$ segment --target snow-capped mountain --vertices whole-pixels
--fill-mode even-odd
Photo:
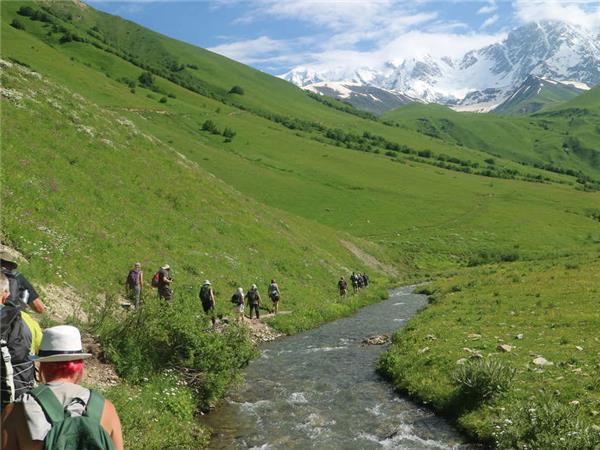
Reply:
[[[508,99],[530,75],[569,84],[576,83],[579,88],[589,87],[600,83],[600,35],[555,20],[527,24],[511,31],[503,41],[483,48],[470,51],[460,58],[453,59],[448,57],[436,58],[429,56],[382,62],[380,67],[339,68],[317,71],[308,67],[296,67],[281,77],[303,88],[326,83],[343,86],[344,91],[335,92],[333,96],[342,98],[350,96],[346,90],[358,87],[371,86],[422,101],[441,103],[457,109],[483,112],[490,111]]]

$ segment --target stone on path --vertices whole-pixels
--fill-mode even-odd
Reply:
[[[514,347],[508,344],[501,344],[497,346],[497,350],[504,352],[511,352],[513,348]]]

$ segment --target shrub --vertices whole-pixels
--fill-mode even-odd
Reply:
[[[495,165],[495,160],[492,158],[488,158],[483,161],[490,165]]]
[[[149,72],[145,70],[138,78],[138,80],[141,86],[146,88],[150,88],[154,87],[154,79],[153,75]]]
[[[203,123],[202,128],[203,131],[207,131],[213,134],[221,134],[217,127],[217,126],[214,121],[213,121],[209,119]]]
[[[103,320],[98,321],[95,327],[108,358],[115,366],[120,375],[132,382],[139,382],[170,367],[176,369],[196,394],[201,408],[205,410],[214,406],[217,400],[223,396],[231,384],[239,380],[240,371],[255,354],[247,328],[235,326],[227,326],[221,333],[212,329],[206,316],[202,314],[195,296],[182,294],[176,301],[169,305],[156,298],[147,298],[141,309],[132,312],[123,320],[116,319],[114,315],[104,314]]]
[[[13,28],[21,30],[24,30],[25,28],[23,24],[17,19],[13,19],[11,23],[10,24]]]
[[[241,86],[237,85],[235,85],[229,90],[229,94],[245,95],[244,94],[244,90]]]
[[[515,374],[515,369],[500,361],[489,358],[485,359],[479,359],[469,360],[464,364],[457,367],[452,377],[455,382],[459,387],[459,397],[469,404],[476,405],[495,396],[497,394],[506,391],[509,387]]]
[[[235,137],[236,133],[234,130],[228,127],[226,127],[223,131],[222,135],[226,138],[230,140],[234,138],[232,137]]]
[[[29,17],[33,16],[35,10],[29,6],[21,6],[16,13],[22,16]]]
[[[577,405],[565,405],[550,397],[541,397],[531,401],[518,403],[510,409],[504,415],[496,424],[493,436],[497,449],[536,449],[589,450],[596,449],[600,443],[600,431],[593,428],[590,422]]]
[[[165,104],[163,103],[167,103],[167,97],[164,96],[160,98],[159,102]]]

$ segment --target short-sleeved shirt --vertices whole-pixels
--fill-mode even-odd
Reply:
[[[171,274],[169,269],[160,269],[159,272],[159,288],[169,287],[170,283],[166,282],[165,279],[169,279],[171,278]]]
[[[37,321],[33,317],[27,313],[22,311],[21,316],[23,320],[29,329],[31,333],[31,354],[36,355],[38,352],[41,345],[42,337],[43,333],[41,328]]]
[[[20,291],[27,291],[27,303],[30,305],[35,299],[39,298],[39,294],[37,292],[28,280],[19,272],[13,272],[6,269],[2,269],[2,273],[9,274],[17,280],[19,287]]]

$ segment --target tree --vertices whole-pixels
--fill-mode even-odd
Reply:
[[[232,87],[229,92],[231,94],[244,95],[244,90],[241,86],[237,85],[236,85]]]
[[[228,127],[226,127],[223,131],[222,135],[226,138],[230,140],[234,138],[232,137],[235,137],[236,133],[234,130]]]

